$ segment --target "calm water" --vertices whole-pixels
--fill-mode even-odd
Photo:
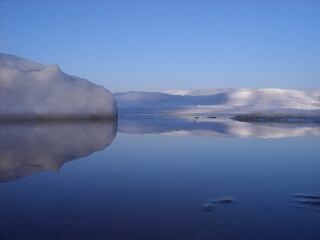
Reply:
[[[119,119],[119,124],[111,122],[80,123],[12,124],[1,124],[0,132],[0,239],[205,239],[320,239],[320,203],[309,204],[294,196],[295,193],[310,194],[320,193],[320,148],[319,125],[297,125],[255,124],[213,120],[204,121],[161,119],[150,118],[146,119]],[[203,205],[226,196],[232,196],[234,202],[214,204],[211,211],[204,211]]]

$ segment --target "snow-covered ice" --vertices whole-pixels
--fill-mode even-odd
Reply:
[[[62,72],[58,65],[47,66],[25,59],[12,55],[0,53],[0,119],[7,119],[11,120],[22,119],[76,119],[105,118],[117,118],[117,108],[115,99],[109,91],[103,87],[90,82],[88,80],[68,75]]]

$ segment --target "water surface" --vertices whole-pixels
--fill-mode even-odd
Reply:
[[[236,122],[213,120],[189,119],[181,121],[174,119],[147,118],[120,118],[118,123],[62,123],[1,125],[0,167],[0,239],[318,239],[320,235],[320,206],[316,204],[307,204],[292,194],[300,193],[316,195],[320,190],[320,143],[318,135],[319,129],[318,125],[258,124],[240,125]],[[223,204],[215,203],[211,211],[204,211],[203,205],[225,196],[232,196],[234,202]]]

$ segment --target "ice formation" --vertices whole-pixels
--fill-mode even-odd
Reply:
[[[107,118],[117,118],[117,109],[116,102],[111,93],[103,87],[92,83],[87,80],[65,74],[60,69],[58,65],[47,66],[25,59],[12,55],[0,53],[0,119],[14,120],[21,119],[74,119]]]

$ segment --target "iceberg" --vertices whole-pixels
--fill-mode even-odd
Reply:
[[[31,119],[54,120],[86,119],[117,118],[117,109],[116,102],[110,91],[103,87],[90,82],[88,80],[69,75],[61,71],[58,65],[53,65],[47,66],[25,59],[12,55],[0,53],[0,120],[20,120]]]

